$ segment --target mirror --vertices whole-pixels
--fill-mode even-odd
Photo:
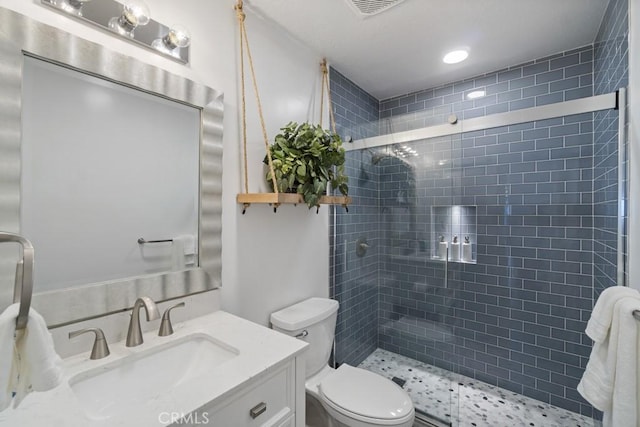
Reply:
[[[23,63],[22,114],[22,139],[21,232],[38,250],[38,261],[34,267],[34,289],[46,291],[157,272],[173,271],[197,266],[198,202],[198,161],[200,110],[35,58],[26,56]],[[140,236],[147,238],[155,243],[138,244]]]
[[[0,53],[4,66],[0,68],[0,88],[11,101],[0,104],[0,163],[4,172],[0,174],[0,197],[8,202],[0,209],[0,230],[23,234],[54,233],[39,255],[38,238],[34,238],[36,273],[33,305],[45,318],[50,327],[131,308],[137,296],[147,295],[158,302],[219,287],[221,247],[222,95],[216,91],[0,7]],[[134,119],[144,122],[142,133],[126,140],[114,133],[101,140],[90,132],[106,133],[117,121],[131,119],[115,116],[98,120],[76,117],[71,105],[51,107],[51,100],[62,97],[74,103],[87,96],[90,103],[116,103],[120,105],[141,103],[127,113],[130,117],[137,110],[145,110],[147,114],[179,117],[184,129],[177,131],[178,125],[162,129],[163,118],[149,125],[150,117],[138,114]],[[0,308],[11,303],[17,251],[9,246],[0,248]],[[102,183],[86,185],[89,195],[63,198],[65,191],[61,189],[83,179],[99,166],[85,167],[79,172],[78,163],[102,161]],[[95,231],[104,239],[125,233],[124,254],[114,250],[117,244],[105,241],[102,255],[74,259]],[[160,135],[176,131],[168,139],[196,141],[189,147],[188,142],[178,147],[185,150],[179,154],[166,147],[174,161],[162,160],[158,152],[163,147],[155,127],[160,127]],[[154,247],[136,242],[140,236],[148,240],[171,239],[179,236],[188,262],[177,263],[172,243]],[[64,125],[70,133],[47,138],[51,143],[48,153],[34,152],[49,132],[45,126],[49,107],[53,128]],[[46,185],[50,178],[44,178],[42,164],[66,162],[52,173],[60,181],[51,188]],[[162,167],[173,169],[177,156],[182,158],[184,168],[158,186]],[[123,153],[110,155],[108,149],[97,157],[79,160],[79,151],[95,152],[107,146],[115,150],[118,142]],[[56,145],[69,142],[73,133],[89,136],[67,148],[67,155],[59,155],[62,149]],[[118,159],[156,170],[128,168],[129,177],[119,175],[126,165],[116,163]],[[74,102],[63,81],[69,86],[88,86]],[[127,185],[116,186],[119,178],[142,185],[127,194]],[[51,259],[57,248],[68,263],[61,268]],[[44,82],[45,76],[53,78],[55,87],[46,99]],[[163,218],[168,205],[176,206],[177,221]],[[145,213],[142,204],[134,207],[136,195],[152,205]],[[75,226],[54,223],[55,216],[68,218]],[[103,270],[110,257],[119,271]],[[149,194],[173,186],[174,193]],[[89,149],[89,139],[95,139],[101,145]],[[94,210],[73,212],[84,204]],[[90,122],[78,133],[78,121]],[[135,224],[132,216],[150,217]],[[87,263],[92,263],[98,272],[88,272]],[[41,127],[21,122],[34,119]],[[111,201],[104,200],[108,192],[115,196]],[[68,209],[54,212],[56,204]],[[37,270],[39,262],[50,270]],[[149,112],[148,108],[158,108],[164,112]],[[136,262],[143,268],[129,269]],[[119,131],[132,129],[131,123]],[[148,140],[144,134],[155,132]],[[197,267],[196,252],[201,260]],[[188,254],[185,247],[194,247]],[[118,225],[118,217],[125,219]]]

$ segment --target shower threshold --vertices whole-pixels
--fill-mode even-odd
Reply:
[[[396,378],[406,381],[403,388],[411,395],[419,419],[425,418],[426,424],[416,423],[416,425],[424,425],[462,427],[509,427],[520,426],[543,427],[600,427],[601,423],[585,416],[494,386],[381,349],[377,349],[358,366],[391,379]]]

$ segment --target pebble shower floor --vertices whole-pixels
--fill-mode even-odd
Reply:
[[[378,348],[358,366],[391,379],[396,377],[406,381],[403,388],[409,393],[417,410],[435,419],[455,427],[595,427],[599,427],[601,423],[592,419],[474,379],[454,374],[448,371]]]

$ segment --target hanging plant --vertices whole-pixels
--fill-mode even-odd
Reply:
[[[324,129],[319,125],[314,125],[307,123],[298,124],[290,121],[275,138],[274,143],[269,147],[271,155],[277,188],[279,192],[297,193],[302,195],[304,201],[310,208],[319,205],[320,197],[326,194],[328,186],[339,191],[344,196],[348,196],[348,177],[344,174],[345,152],[339,135]],[[268,170],[266,176],[267,181],[274,191],[271,170]],[[268,165],[268,157],[265,156],[264,163]]]

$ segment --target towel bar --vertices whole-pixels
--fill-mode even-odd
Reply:
[[[30,241],[23,237],[14,233],[0,232],[0,242],[15,242],[21,244],[22,248],[22,259],[17,263],[13,301],[15,303],[20,303],[18,315],[16,322],[16,330],[25,329],[27,324],[31,301],[33,288],[33,278],[34,248]]]
[[[169,242],[173,242],[173,239],[157,240],[145,240],[145,239],[141,237],[137,240],[138,244],[156,243]]]

